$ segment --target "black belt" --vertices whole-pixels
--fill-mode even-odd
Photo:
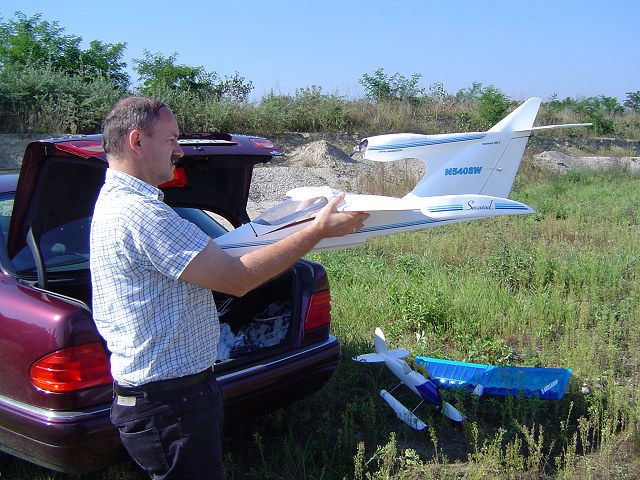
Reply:
[[[115,391],[118,395],[125,396],[143,397],[147,395],[158,395],[173,392],[197,384],[206,380],[212,372],[211,368],[196,374],[177,378],[152,382],[139,386],[121,386],[114,382],[114,387]]]

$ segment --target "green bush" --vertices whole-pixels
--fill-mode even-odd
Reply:
[[[92,133],[100,130],[102,120],[110,107],[123,95],[123,91],[110,81],[98,76],[89,79],[68,75],[48,67],[31,67],[27,66],[19,69],[0,70],[0,131],[13,132],[35,131],[57,133]]]

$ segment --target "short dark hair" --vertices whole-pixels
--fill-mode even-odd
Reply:
[[[161,108],[169,108],[163,102],[151,98],[143,97],[127,97],[117,102],[110,110],[105,117],[102,128],[103,139],[102,140],[104,149],[107,154],[117,155],[122,153],[124,137],[133,129],[138,129],[148,135],[152,134],[153,127],[160,114]]]

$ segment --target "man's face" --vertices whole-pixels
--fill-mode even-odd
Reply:
[[[177,159],[183,156],[183,150],[177,142],[179,131],[176,119],[172,113],[168,108],[161,108],[158,119],[154,125],[150,136],[142,133],[140,138],[141,144],[141,161],[144,162],[145,180],[152,185],[157,185],[173,179],[174,164]]]

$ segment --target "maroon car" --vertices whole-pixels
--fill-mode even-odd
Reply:
[[[28,144],[19,175],[0,175],[0,365],[0,451],[62,472],[79,473],[95,470],[116,462],[126,454],[108,417],[112,394],[112,379],[109,372],[109,354],[92,321],[89,264],[89,231],[94,204],[108,166],[99,135],[58,138]],[[321,388],[335,369],[340,353],[338,340],[330,334],[330,295],[326,272],[319,264],[302,260],[284,274],[239,299],[213,291],[228,336],[227,353],[213,368],[224,392],[226,425],[282,407]],[[185,154],[176,169],[173,181],[161,186],[167,203],[214,238],[227,230],[215,218],[225,218],[234,228],[249,220],[246,209],[253,166],[283,153],[266,138],[223,134],[182,134],[179,139]],[[267,325],[270,335],[260,338]]]

